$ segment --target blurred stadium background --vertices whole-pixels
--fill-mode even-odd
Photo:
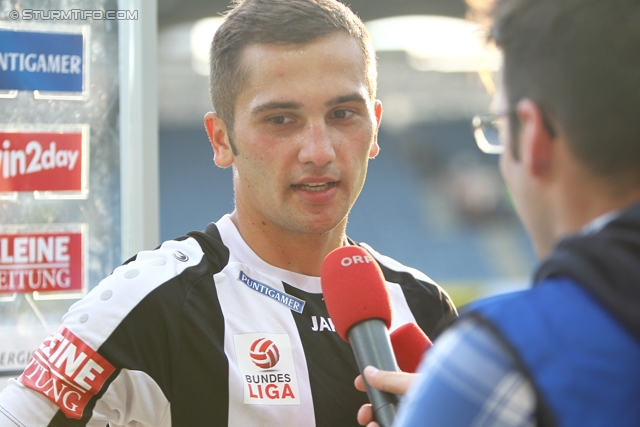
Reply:
[[[488,112],[499,58],[495,51],[484,48],[482,31],[469,21],[466,4],[459,0],[355,0],[347,3],[365,22],[372,33],[379,60],[379,81],[378,98],[383,102],[384,111],[379,140],[382,152],[371,164],[365,187],[350,217],[348,233],[354,240],[367,242],[379,251],[423,271],[445,288],[459,306],[480,296],[526,287],[535,261],[529,242],[514,212],[498,170],[498,157],[480,153],[475,144],[469,123],[473,115]],[[191,229],[200,229],[233,209],[231,169],[222,170],[212,165],[213,154],[202,124],[203,115],[211,109],[206,72],[208,43],[216,25],[216,17],[227,9],[227,0],[159,0],[159,67],[161,240],[173,238]]]

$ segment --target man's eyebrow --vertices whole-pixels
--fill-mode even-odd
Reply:
[[[252,113],[253,115],[262,113],[266,111],[280,109],[299,109],[303,106],[299,103],[293,102],[272,101],[259,105],[252,109]]]
[[[351,94],[338,96],[332,99],[324,104],[329,107],[337,105],[344,103],[355,101],[366,103],[366,99],[361,94],[356,92]]]
[[[266,111],[280,109],[285,109],[294,110],[302,108],[302,104],[297,102],[277,101],[270,101],[255,107],[250,111],[254,115],[262,113]],[[329,107],[353,101],[366,102],[366,99],[361,94],[356,92],[351,94],[338,96],[326,102],[325,105]]]

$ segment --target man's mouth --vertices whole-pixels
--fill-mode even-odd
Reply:
[[[326,182],[322,183],[313,183],[297,184],[291,185],[295,188],[307,191],[313,191],[318,192],[327,190],[337,185],[337,182]]]

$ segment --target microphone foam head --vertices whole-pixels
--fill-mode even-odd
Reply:
[[[425,352],[432,346],[432,342],[419,326],[414,323],[408,323],[399,327],[390,334],[390,338],[398,366],[404,372],[415,373]]]
[[[375,318],[383,320],[388,328],[391,324],[392,314],[390,298],[384,277],[377,263],[369,253],[359,246],[344,246],[334,250],[324,259],[321,269],[321,285],[327,309],[337,332],[345,341],[349,342],[348,331],[352,326],[361,321]]]

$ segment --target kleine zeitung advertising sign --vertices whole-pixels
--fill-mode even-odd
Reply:
[[[8,232],[0,231],[0,296],[9,294],[24,293],[78,293],[84,290],[84,249],[83,228],[77,231],[20,231]]]

